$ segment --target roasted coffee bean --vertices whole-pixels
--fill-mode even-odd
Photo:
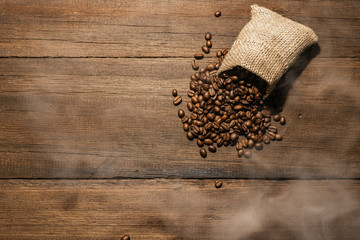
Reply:
[[[222,138],[219,138],[216,143],[218,147],[221,147],[222,146],[224,141],[223,140]]]
[[[280,123],[281,125],[285,125],[286,124],[286,120],[285,117],[281,117],[280,119]]]
[[[253,153],[249,150],[245,150],[244,153],[245,158],[251,158],[252,154]]]
[[[249,126],[250,128],[252,124],[251,120],[247,120],[245,123],[245,126],[249,128]]]
[[[196,60],[194,59],[192,62],[192,66],[193,70],[197,70],[199,67],[199,66]]]
[[[201,157],[206,158],[207,156],[207,152],[204,148],[200,148],[200,153]]]
[[[197,53],[199,54],[195,54],[194,57],[195,59],[199,59],[199,60],[204,58],[204,54],[202,53]]]
[[[197,101],[197,97],[195,97],[195,94],[192,98],[191,96],[191,100],[193,104],[195,104],[199,101]]]
[[[277,127],[273,126],[269,126],[268,130],[271,132],[276,133],[277,133]]]
[[[247,144],[249,148],[250,148],[254,147],[255,143],[252,139],[249,139],[248,142],[248,144]]]
[[[243,150],[245,149],[240,149],[240,151],[239,149],[237,153],[238,157],[242,157],[243,156],[245,151]]]
[[[215,69],[215,65],[213,64],[208,64],[206,68],[208,71],[211,71]]]
[[[213,140],[209,138],[208,138],[204,140],[204,143],[207,145],[211,145],[213,142]]]
[[[269,144],[270,143],[270,139],[266,134],[263,138],[263,142],[266,144]]]
[[[243,147],[241,143],[239,142],[237,142],[236,145],[236,149],[239,150],[243,149]]]
[[[207,40],[206,42],[206,46],[209,48],[213,47],[212,46],[212,41],[211,40]]]
[[[283,139],[282,135],[278,134],[277,135],[276,133],[275,138],[277,141],[281,141]]]
[[[277,114],[273,116],[273,120],[277,122],[281,119],[281,116],[278,114]]]
[[[195,135],[199,134],[200,130],[198,126],[195,125],[194,127],[194,124],[191,128],[192,131]]]
[[[210,33],[209,32],[205,34],[205,40],[211,40],[211,36],[212,37]]]
[[[216,11],[214,14],[215,17],[220,17],[222,15],[221,11]]]
[[[120,239],[123,240],[130,240],[130,236],[129,235],[125,235]]]
[[[191,140],[195,139],[194,138],[194,136],[192,132],[188,131],[186,134],[188,139]]]
[[[173,101],[174,105],[179,105],[182,101],[182,97],[180,96],[176,96],[178,97],[175,97]]]
[[[201,48],[204,53],[208,54],[210,52],[209,48],[205,45],[203,45],[202,48]]]
[[[187,105],[188,110],[191,112],[194,110],[194,105],[190,102],[188,102]]]
[[[183,126],[183,130],[185,131],[189,131],[190,127],[188,123],[184,123]]]
[[[210,152],[215,153],[217,150],[216,146],[212,145],[211,144],[208,148]]]
[[[179,111],[178,109],[178,114],[179,118],[183,118],[185,116],[185,112],[181,109]]]
[[[188,116],[185,116],[180,120],[184,123],[188,122],[189,118]]]
[[[276,134],[272,132],[267,132],[267,136],[271,139],[269,140],[275,140],[276,136]]]
[[[258,150],[262,150],[263,148],[263,144],[258,142],[258,143],[255,144],[255,149]]]
[[[227,123],[223,122],[223,124],[222,122],[220,126],[226,131],[229,131],[230,129],[229,125]]]
[[[172,90],[172,94],[175,98],[176,97],[178,93],[177,90],[178,89],[174,89]]]
[[[199,147],[203,147],[204,146],[204,142],[199,139],[197,140],[197,144]]]
[[[222,182],[218,180],[216,181],[215,182],[215,187],[217,188],[221,188],[222,186]]]
[[[216,53],[217,58],[218,57],[221,57],[222,55],[222,51],[220,50],[219,49]]]
[[[238,134],[234,133],[233,132],[230,136],[230,140],[233,142],[235,142],[238,138]]]
[[[191,97],[195,95],[195,92],[193,90],[189,90],[187,93],[188,96]]]

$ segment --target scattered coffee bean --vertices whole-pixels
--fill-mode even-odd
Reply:
[[[188,110],[191,112],[194,110],[194,104],[193,106],[192,102],[188,102],[187,105]]]
[[[204,141],[202,141],[199,139],[197,140],[197,144],[199,147],[203,147],[204,145]]]
[[[216,53],[217,58],[218,57],[221,57],[222,55],[222,51],[220,50],[219,49]]]
[[[270,142],[270,138],[269,137],[265,135],[263,138],[263,142],[266,144],[269,144]]]
[[[206,150],[204,148],[200,148],[200,153],[201,157],[206,158],[207,154]]]
[[[273,116],[274,121],[278,122],[281,118],[282,117],[278,114],[277,114]]]
[[[123,240],[130,240],[130,236],[129,235],[125,235],[120,239]]]
[[[203,53],[198,53],[200,54],[195,54],[194,57],[196,59],[200,59],[198,60],[203,59],[204,56]]]
[[[275,138],[277,141],[281,141],[283,139],[282,135],[278,134],[277,135],[276,133]]]
[[[184,123],[183,126],[183,130],[185,131],[189,131],[190,127],[188,123]]]
[[[286,124],[286,120],[285,117],[281,117],[280,119],[280,123],[281,125],[285,125]]]
[[[212,37],[210,33],[209,32],[205,34],[205,40],[211,40],[211,36]]]
[[[189,140],[193,140],[194,138],[194,134],[193,136],[192,132],[188,131],[186,134],[186,135]]]
[[[219,180],[215,181],[215,187],[217,188],[221,188],[222,186],[222,181],[217,181]]]
[[[205,45],[203,45],[202,48],[201,48],[204,53],[208,54],[210,52],[209,48]]]
[[[240,151],[239,149],[237,153],[238,157],[242,157],[244,154],[244,149],[240,149]]]
[[[213,47],[212,46],[212,41],[211,40],[207,40],[206,42],[206,46],[209,48]]]
[[[252,156],[252,152],[249,150],[245,150],[244,153],[245,158],[250,158]]]
[[[185,112],[181,109],[179,111],[178,109],[178,114],[179,118],[183,118],[185,116]]]
[[[214,14],[215,17],[220,17],[222,15],[221,11],[216,11]]]
[[[258,143],[255,144],[255,149],[258,150],[262,150],[263,148],[263,144],[258,142]]]
[[[197,70],[199,67],[199,66],[196,60],[194,59],[192,62],[192,66],[193,70]]]
[[[176,97],[178,93],[177,94],[177,89],[173,89],[172,91],[172,95],[175,97]]]
[[[212,145],[211,144],[208,148],[210,152],[215,153],[217,150],[216,146]]]
[[[180,96],[176,96],[178,97],[175,97],[173,101],[174,105],[179,105],[182,101],[182,97]]]

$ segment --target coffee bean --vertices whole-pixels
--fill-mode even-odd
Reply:
[[[211,40],[207,40],[206,42],[206,46],[209,48],[213,47],[212,46],[212,41]]]
[[[176,96],[178,97],[175,97],[173,101],[174,105],[179,105],[182,101],[182,97],[180,96]]]
[[[191,112],[194,110],[194,105],[190,102],[188,102],[187,105],[188,110]]]
[[[208,54],[210,52],[209,48],[205,45],[203,45],[202,48],[201,48],[204,53]]]
[[[283,139],[282,135],[278,134],[275,135],[275,140],[280,141]]]
[[[234,133],[233,132],[230,136],[230,140],[233,142],[235,142],[238,138],[238,134]]]
[[[197,144],[199,147],[203,147],[204,146],[204,142],[199,139],[197,140]]]
[[[123,240],[130,240],[130,236],[129,235],[125,235],[120,239]]]
[[[180,120],[184,123],[188,122],[189,118],[188,116],[185,116]]]
[[[243,149],[243,147],[241,143],[239,142],[237,142],[236,145],[236,149],[239,150]]]
[[[222,146],[224,141],[223,140],[222,138],[219,138],[216,143],[218,147],[221,147]]]
[[[269,140],[275,140],[276,136],[276,134],[272,132],[267,132],[267,136],[271,139]]]
[[[183,130],[185,131],[189,131],[190,127],[188,123],[184,123],[183,126]]]
[[[201,157],[206,158],[207,154],[206,150],[204,148],[200,148],[200,153]]]
[[[200,54],[195,54],[194,57],[196,59],[200,59],[198,60],[203,59],[204,56],[203,53],[198,53]]]
[[[196,60],[194,59],[192,62],[192,66],[193,70],[197,70],[199,67],[199,66]]]
[[[183,118],[185,116],[185,112],[181,109],[179,111],[178,109],[178,114],[179,118]]]
[[[240,149],[240,151],[239,149],[237,153],[238,157],[242,157],[244,154],[244,149]]]
[[[222,182],[217,180],[216,182],[215,180],[215,187],[217,188],[221,188],[222,184]]]
[[[266,144],[269,144],[270,143],[270,139],[266,134],[263,138],[263,142]]]
[[[276,133],[277,133],[277,127],[273,126],[269,126],[268,130],[271,132]]]
[[[177,89],[173,89],[172,91],[172,95],[175,97],[176,97],[178,93],[177,94]]]
[[[255,149],[258,150],[262,150],[263,148],[263,144],[258,142],[258,143],[255,144]]]
[[[245,150],[244,153],[245,158],[250,158],[252,156],[252,152],[249,150]]]
[[[209,32],[205,34],[205,40],[210,40],[212,36],[211,35]]]
[[[216,55],[218,58],[222,56],[222,52],[223,51],[219,50],[216,52]]]
[[[285,117],[281,117],[280,119],[280,123],[281,125],[285,125],[286,124],[286,120]]]
[[[195,139],[194,138],[194,136],[192,132],[188,131],[186,134],[188,139],[191,140]]]
[[[249,148],[250,148],[254,147],[255,143],[252,139],[249,139],[248,142],[248,144],[247,144]]]
[[[249,126],[250,128],[252,124],[251,120],[247,120],[245,123],[245,126],[249,128]]]
[[[221,11],[216,11],[214,14],[215,17],[220,17],[222,15]]]
[[[210,152],[214,153],[218,150],[217,149],[214,145],[210,145],[208,148]]]
[[[211,71],[215,69],[215,65],[213,64],[208,64],[206,68],[208,71]]]
[[[209,138],[208,138],[204,140],[204,143],[207,145],[211,145],[213,142],[213,140]]]
[[[278,122],[281,118],[282,117],[278,114],[277,114],[273,116],[274,121]]]
[[[200,131],[198,126],[194,125],[192,126],[191,127],[192,132],[196,135],[199,134]]]

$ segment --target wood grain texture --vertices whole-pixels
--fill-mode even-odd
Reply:
[[[283,142],[273,142],[262,151],[255,151],[251,159],[238,158],[234,147],[222,148],[215,154],[210,154],[205,160],[200,157],[196,144],[186,139],[180,120],[177,116],[177,110],[184,107],[188,100],[186,93],[191,72],[190,59],[0,59],[0,66],[0,153],[0,178],[150,178],[154,177],[173,178],[356,178],[360,177],[359,157],[360,153],[360,126],[358,120],[360,116],[360,94],[359,61],[352,59],[337,59],[315,58],[293,85],[288,95],[283,114],[287,119],[287,125],[279,127],[284,137]],[[171,92],[176,87],[185,100],[180,107],[173,107]]]
[[[358,227],[360,223],[360,181],[267,181],[245,180],[223,180],[223,188],[215,189],[213,180],[88,180],[0,180],[0,239],[118,239],[124,234],[129,234],[132,240],[155,239],[205,239],[209,240],[216,239],[228,240],[239,239],[249,240],[276,239],[288,240],[301,239],[342,239],[353,240],[358,239],[360,232]]]
[[[188,0],[176,1],[149,0],[123,1],[91,1],[83,0],[49,1],[37,0],[33,1],[19,0],[0,2],[0,56],[37,57],[89,57],[190,57],[201,48],[205,32],[209,31],[214,34],[214,43],[217,48],[230,48],[241,29],[250,19],[250,6],[254,1],[192,1]],[[360,22],[358,14],[360,7],[359,1],[348,0],[338,1],[278,1],[258,0],[257,4],[269,8],[294,20],[313,28],[319,37],[319,41],[322,51],[319,57],[360,57],[360,40],[359,42]],[[212,14],[217,10],[221,10],[224,15],[216,19]]]

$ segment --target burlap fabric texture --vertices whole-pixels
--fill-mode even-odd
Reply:
[[[266,8],[255,5],[251,5],[251,19],[240,32],[236,40],[233,44],[229,52],[224,59],[218,73],[231,69],[239,65],[244,68],[265,80],[268,84],[266,91],[266,97],[270,94],[279,80],[293,63],[297,56],[303,52],[307,48],[317,42],[318,38],[312,29],[282,16]]]

